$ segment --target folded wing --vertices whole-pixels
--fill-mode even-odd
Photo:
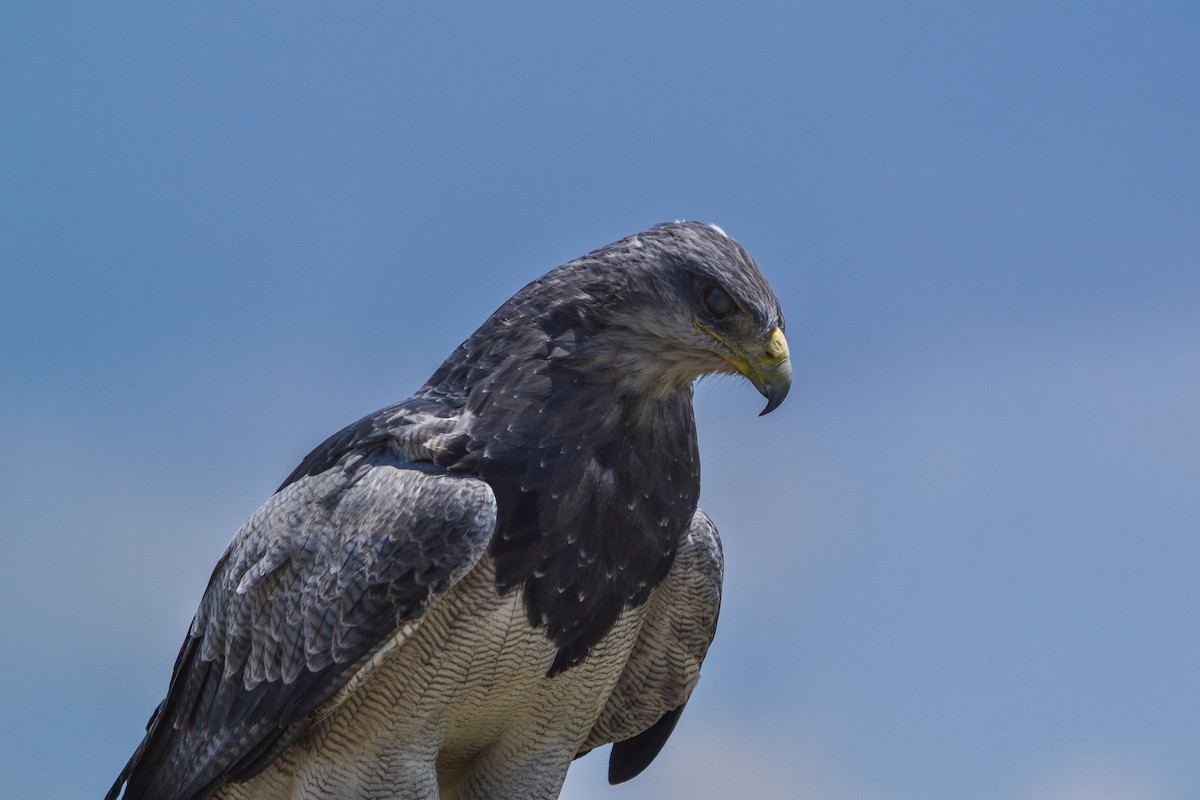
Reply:
[[[704,512],[697,509],[680,539],[677,555],[668,577],[652,594],[639,637],[613,692],[579,754],[613,741],[609,764],[609,782],[615,784],[629,780],[644,770],[662,750],[699,678],[702,663],[715,634],[719,613],[723,575],[723,555],[716,527]]]
[[[302,474],[290,480],[241,529],[216,567],[176,663],[167,697],[152,716],[144,739],[108,795],[111,800],[125,787],[124,797],[187,800],[205,797],[229,782],[248,779],[260,771],[303,730],[305,720],[338,693],[379,649],[411,633],[436,597],[465,575],[484,553],[495,526],[496,504],[491,488],[474,477],[451,474],[429,464],[405,462],[382,448],[347,455],[317,474]]]

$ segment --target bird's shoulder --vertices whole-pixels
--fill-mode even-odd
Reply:
[[[462,400],[435,394],[417,395],[375,411],[344,427],[327,438],[305,456],[279,487],[278,492],[304,477],[320,475],[332,469],[344,460],[356,454],[382,452],[402,461],[417,462],[447,461],[437,457],[441,449],[454,446],[449,440],[461,423]]]

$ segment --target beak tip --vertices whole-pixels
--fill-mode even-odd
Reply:
[[[785,400],[790,390],[791,384],[791,376],[790,365],[784,362],[787,367],[777,380],[766,381],[764,386],[760,388],[760,392],[767,398],[767,406],[759,413],[760,417],[770,413],[779,407]]]
[[[775,410],[781,405],[787,394],[787,390],[780,392],[771,392],[767,394],[768,403],[759,414],[760,417],[768,414]]]

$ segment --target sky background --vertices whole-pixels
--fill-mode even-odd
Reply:
[[[756,257],[786,310],[796,384],[781,410],[760,419],[761,398],[742,380],[703,381],[696,398],[704,471],[702,503],[721,527],[728,566],[720,631],[679,729],[653,768],[629,785],[606,787],[604,752],[576,763],[563,794],[569,800],[750,797],[837,800],[1179,800],[1200,797],[1200,11],[1197,3],[548,3],[172,4],[8,3],[0,11],[0,402],[0,797],[100,797],[140,739],[214,562],[231,536],[309,449],[346,423],[410,393],[506,296],[556,264],[664,220],[716,221]]]

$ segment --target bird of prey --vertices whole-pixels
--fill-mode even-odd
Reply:
[[[519,290],[460,345],[413,396],[351,424],[314,449],[240,530],[217,563],[176,661],[168,692],[107,798],[174,800],[262,798],[464,799],[557,798],[572,760],[610,742],[609,781],[617,784],[641,773],[662,749],[692,692],[717,624],[724,562],[715,525],[697,506],[701,477],[692,400],[695,379],[713,373],[743,374],[767,399],[764,415],[782,403],[792,379],[781,306],[756,264],[740,245],[714,225],[679,221],[656,226],[564,264]]]

